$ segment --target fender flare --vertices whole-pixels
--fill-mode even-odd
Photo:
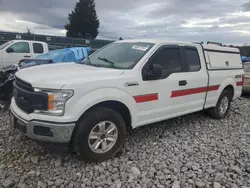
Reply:
[[[72,109],[78,109],[73,113],[77,113],[75,115],[76,119],[74,120],[78,121],[81,116],[88,110],[92,107],[100,103],[108,101],[116,101],[121,103],[125,105],[128,109],[130,113],[131,119],[131,126],[133,127],[137,121],[137,113],[136,103],[134,99],[130,94],[123,90],[116,88],[100,88],[95,90],[94,90],[87,93],[76,102],[77,101],[72,101],[71,104]],[[106,95],[104,97],[103,93],[104,94]]]
[[[227,78],[221,83],[217,93],[217,97],[216,104],[222,92],[226,87],[231,86],[233,87],[233,92],[235,96],[235,88],[237,87],[236,82],[232,77],[229,77]],[[234,99],[234,96],[233,97]]]

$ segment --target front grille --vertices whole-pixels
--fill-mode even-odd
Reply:
[[[34,90],[31,84],[28,83],[22,80],[17,77],[16,76],[15,81],[17,86],[25,90],[33,92]]]
[[[15,81],[13,84],[13,93],[17,106],[21,109],[27,113],[31,113],[35,111],[33,110],[47,110],[48,104],[48,95],[45,93],[34,92],[32,85],[18,78],[17,77]]]
[[[21,103],[21,101],[15,98],[16,103],[18,107],[24,111],[29,114],[33,112],[34,112],[34,108],[33,108],[29,105],[25,105]]]

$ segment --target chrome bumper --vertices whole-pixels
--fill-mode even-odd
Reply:
[[[58,143],[70,143],[71,138],[75,125],[75,123],[64,123],[44,122],[35,120],[33,121],[27,121],[18,116],[11,108],[10,114],[10,118],[12,127],[18,129],[22,132],[28,137],[34,140],[47,142]]]

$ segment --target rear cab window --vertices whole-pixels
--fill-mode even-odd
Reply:
[[[195,72],[200,70],[201,68],[201,66],[199,54],[196,47],[191,47],[187,46],[189,47],[185,47],[185,60],[187,68],[188,71],[191,72]]]
[[[45,53],[44,52],[43,45],[40,43],[33,43],[33,45],[34,53],[39,54]]]

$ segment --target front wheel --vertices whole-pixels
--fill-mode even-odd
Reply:
[[[208,113],[212,118],[219,119],[223,119],[228,113],[230,109],[231,105],[232,98],[233,96],[232,97],[232,92],[231,92],[228,90],[223,90],[221,94],[217,103],[215,107],[208,109]]]
[[[121,115],[112,109],[104,107],[97,107],[86,113],[83,117],[79,122],[78,127],[76,134],[76,138],[75,147],[79,151],[80,157],[84,160],[88,162],[99,162],[107,160],[113,157],[121,148],[124,142],[126,135],[126,126],[124,121]]]

